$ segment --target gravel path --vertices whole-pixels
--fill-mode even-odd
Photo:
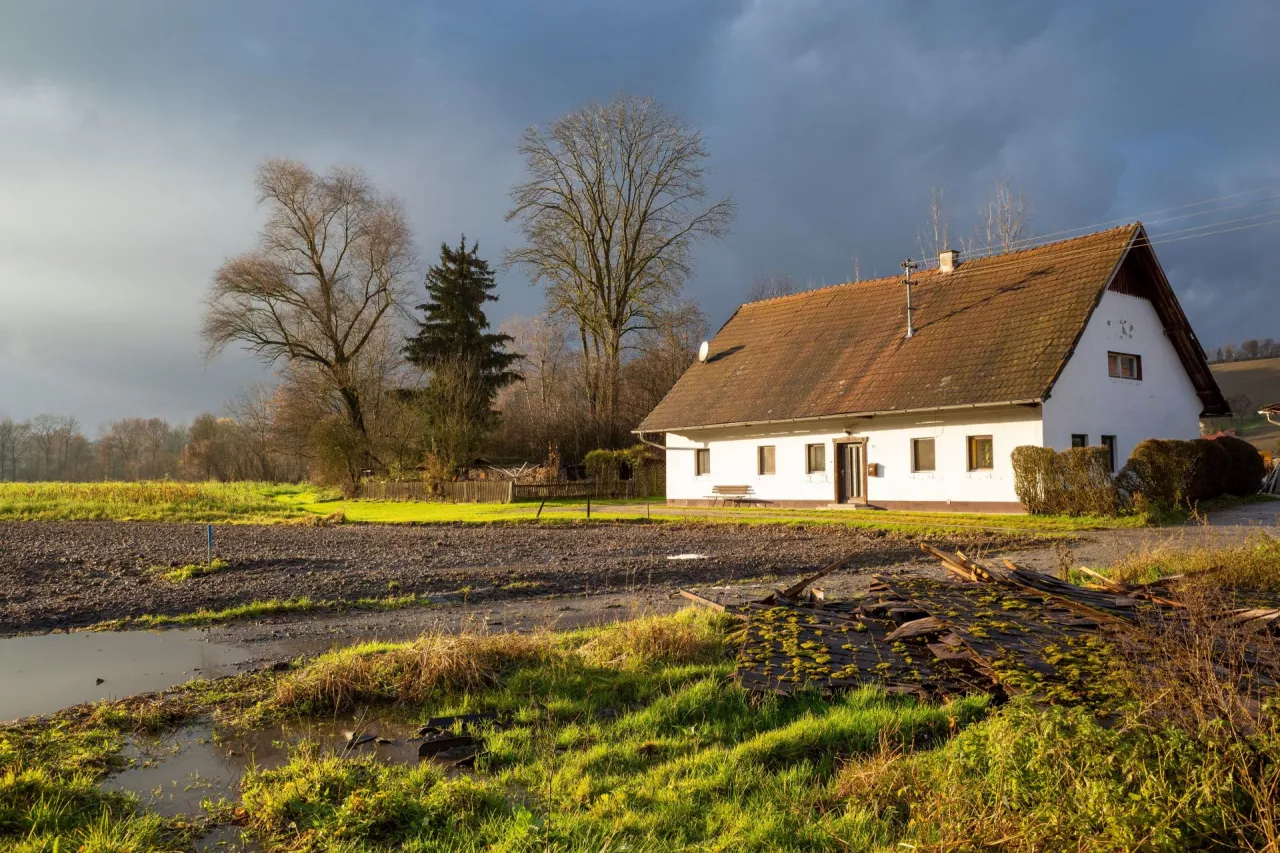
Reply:
[[[849,574],[862,577],[874,570],[922,561],[917,538],[835,527],[638,524],[576,526],[526,525],[475,527],[228,525],[215,527],[215,555],[229,563],[226,569],[173,584],[151,568],[201,562],[205,552],[204,525],[112,522],[4,522],[0,524],[0,636],[84,626],[108,619],[146,614],[178,614],[204,608],[223,608],[252,601],[306,595],[318,599],[343,600],[413,593],[453,601],[484,602],[491,606],[506,601],[553,596],[665,592],[679,585],[704,585],[802,575],[847,554],[855,555]],[[1029,540],[1000,534],[974,533],[935,543],[975,553],[1016,548]],[[706,555],[701,559],[668,559],[681,553]]]

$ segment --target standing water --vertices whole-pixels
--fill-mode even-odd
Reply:
[[[69,633],[0,639],[0,721],[49,713],[84,702],[127,697],[134,694],[166,689],[198,677],[212,678],[233,673],[253,656],[247,650],[208,642],[203,630],[184,630]]]

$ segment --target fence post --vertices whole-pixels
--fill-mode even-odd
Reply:
[[[591,513],[591,495],[589,491],[586,500],[586,518],[590,521]]]
[[[213,533],[213,528],[212,524],[207,524],[207,564],[208,568],[212,569]]]

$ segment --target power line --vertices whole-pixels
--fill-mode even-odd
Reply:
[[[1101,231],[1106,228],[1130,223],[1140,219],[1145,220],[1152,216],[1177,210],[1186,210],[1190,207],[1197,207],[1231,199],[1237,199],[1241,196],[1246,196],[1253,192],[1264,192],[1268,187],[1262,186],[1236,192],[1229,192],[1228,195],[1187,202],[1187,204],[1163,207],[1159,210],[1151,210],[1131,216],[1123,216],[1119,219],[1110,219],[1090,225],[1081,225],[1077,228],[1071,228],[1027,238],[1012,243],[1013,247],[1021,243],[1029,243],[1048,240],[1048,238],[1081,231],[1086,232]]]
[[[1280,211],[1272,211],[1261,215],[1274,218],[1223,228],[1218,226],[1228,223],[1214,223],[1189,229],[1183,229],[1147,236],[1134,242],[1133,246],[1156,246],[1267,226],[1280,224]],[[1058,251],[1053,254],[1053,260],[1076,260],[1084,257],[1115,254],[1118,249],[1114,245],[1081,247]],[[967,258],[962,255],[962,260],[971,263],[977,260],[1005,257],[1008,263],[1037,263],[1041,257],[1031,252],[1045,246],[1035,246],[1025,249],[985,256],[981,258]],[[1216,229],[1197,233],[1182,233],[1188,231],[1196,231],[1207,227]],[[1242,217],[1239,221],[1248,221],[1259,217]]]
[[[1100,222],[1012,241],[1007,249],[1000,247],[987,247],[968,254],[966,260],[974,260],[987,256],[1020,250],[1056,241],[1051,238],[1071,239],[1065,236],[1081,232],[1088,233],[1141,220],[1146,224],[1150,224],[1197,216],[1203,216],[1280,199],[1280,195],[1232,205],[1221,206],[1159,219],[1150,218],[1162,213],[1184,210],[1267,190],[1269,186],[1262,186],[1216,197],[1137,214],[1132,216]],[[936,265],[936,259],[925,260],[925,265]]]

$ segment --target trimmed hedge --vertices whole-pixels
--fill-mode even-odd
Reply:
[[[1165,511],[1191,507],[1200,502],[1213,499],[1226,494],[1244,496],[1258,492],[1264,473],[1264,462],[1255,447],[1243,440],[1229,435],[1190,440],[1149,439],[1136,446],[1117,479],[1120,488],[1154,508]]]
[[[1072,448],[1058,453],[1050,448],[1026,445],[1016,447],[1012,453],[1016,493],[1028,512],[1035,514],[1050,514],[1116,516],[1120,508],[1119,494],[1109,470],[1109,451],[1103,447]]]

